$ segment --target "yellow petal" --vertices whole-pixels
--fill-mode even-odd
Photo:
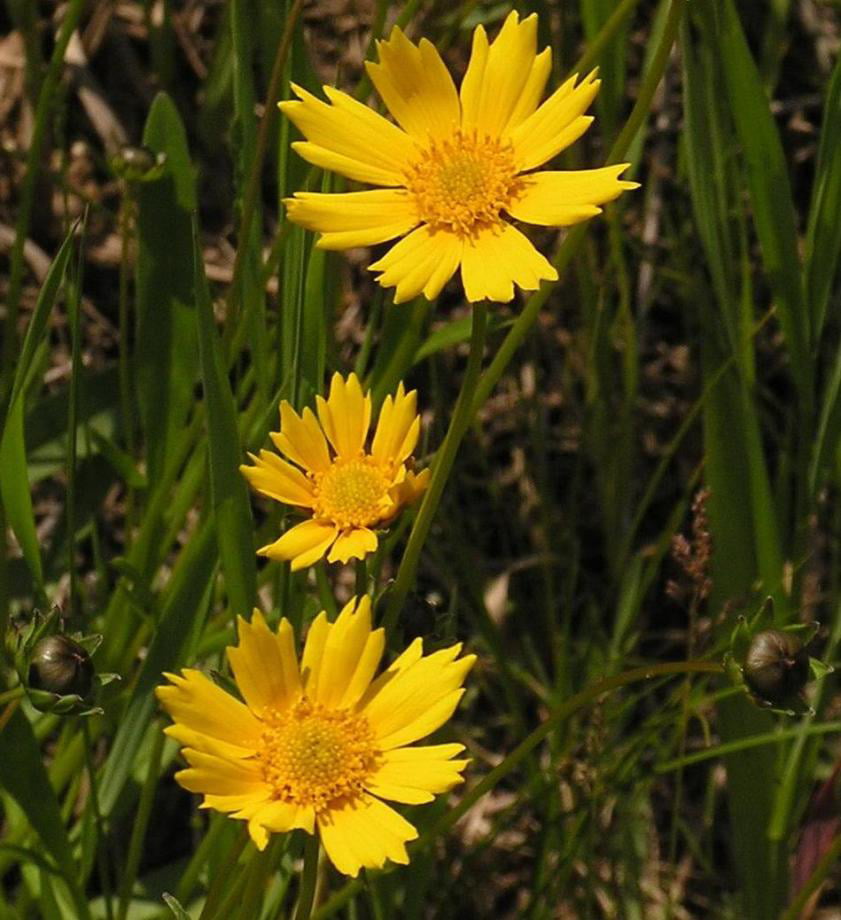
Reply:
[[[314,520],[307,520],[293,527],[275,542],[259,549],[257,554],[281,561],[291,561],[291,571],[297,571],[314,563],[323,557],[337,536],[337,528],[332,524]]]
[[[460,122],[460,106],[455,86],[436,48],[426,39],[421,39],[418,47],[409,41],[399,27],[394,27],[388,40],[377,42],[379,63],[367,62],[366,67],[373,83],[395,120],[414,138],[423,143],[432,138],[449,137]]]
[[[406,394],[401,383],[395,396],[387,396],[381,408],[375,435],[372,444],[372,455],[382,463],[391,462],[400,464],[413,452],[420,430],[420,420],[417,414],[417,392],[413,390]]]
[[[403,865],[409,863],[405,843],[418,837],[415,828],[388,806],[371,796],[364,796],[359,799],[331,808],[318,816],[317,821],[322,842],[329,858],[340,872],[355,877],[361,868],[381,868],[388,859]]]
[[[174,721],[204,735],[253,751],[259,743],[262,728],[260,723],[244,704],[220,688],[198,670],[184,669],[181,675],[165,673],[172,686],[159,686],[155,691],[158,699]]]
[[[376,189],[374,190],[335,194],[299,192],[292,198],[284,199],[290,220],[308,229],[322,233],[317,245],[322,249],[343,249],[380,243],[405,234],[415,227],[419,221],[414,204],[405,189]]]
[[[583,115],[597,94],[600,83],[596,78],[596,71],[592,71],[579,85],[575,86],[576,75],[569,79],[529,116],[522,121],[509,134],[514,147],[515,161],[519,171],[526,171],[544,163],[571,144],[587,130],[593,118]]]
[[[532,115],[537,108],[544,91],[548,78],[551,72],[552,62],[551,49],[547,47],[535,57],[527,79],[524,84],[517,101],[501,134],[502,139],[506,140],[510,139],[511,132],[527,118]]]
[[[418,804],[431,801],[435,794],[446,792],[463,781],[461,773],[470,761],[466,759],[455,760],[451,759],[464,750],[461,744],[436,745],[393,749],[384,753],[381,764],[374,776],[366,783],[366,787],[373,795],[407,804]]]
[[[378,541],[376,534],[368,528],[362,527],[355,527],[343,532],[339,535],[331,548],[327,558],[329,563],[337,562],[346,563],[352,559],[364,559],[368,554],[377,551]]]
[[[240,465],[240,470],[254,490],[267,497],[285,504],[310,508],[313,502],[312,484],[300,471],[269,451],[261,450],[259,456],[248,454],[255,466]]]
[[[376,280],[384,287],[395,287],[394,304],[407,301],[422,293],[429,300],[436,298],[445,284],[453,275],[461,259],[463,244],[459,236],[443,231],[432,232],[424,225],[415,230],[395,245],[380,259],[369,266],[370,270],[381,272]]]
[[[252,821],[270,832],[284,833],[299,828],[313,834],[315,827],[315,813],[312,807],[301,806],[279,801],[272,801],[267,803],[251,816]]]
[[[358,599],[354,597],[346,604],[336,621],[328,626],[320,660],[317,685],[310,684],[308,690],[310,697],[328,707],[338,708],[350,685],[371,633],[371,604],[368,595]]]
[[[269,629],[260,611],[255,609],[250,623],[242,618],[238,618],[239,645],[235,647],[228,647],[227,652],[237,685],[250,708],[258,713],[268,706],[280,711],[293,704],[300,695],[300,678],[293,650],[290,659],[287,636],[292,637],[292,628],[287,620],[282,619],[277,635]]]
[[[452,713],[462,693],[460,689],[466,675],[475,661],[473,654],[454,661],[460,650],[460,644],[420,659],[402,670],[371,697],[366,697],[363,710],[371,725],[383,750],[412,743],[439,727]]]
[[[196,731],[180,723],[175,723],[163,729],[166,735],[175,739],[183,747],[188,747],[201,752],[232,760],[241,759],[246,759],[254,755],[253,747],[238,745]]]
[[[259,765],[254,761],[229,760],[186,748],[183,753],[191,767],[175,774],[175,778],[182,787],[192,792],[204,794],[253,796],[254,801],[265,797],[268,787],[263,780]]]
[[[293,85],[293,90],[301,101],[288,101],[280,103],[281,110],[298,128],[310,143],[294,145],[297,152],[312,163],[317,148],[326,153],[336,155],[330,168],[350,178],[379,185],[400,186],[405,165],[413,155],[414,146],[411,140],[404,132],[368,107],[341,91],[328,87],[323,88],[330,102],[325,103],[298,86]]]
[[[335,373],[332,378],[329,396],[327,400],[317,396],[317,406],[319,418],[326,434],[339,458],[353,458],[361,453],[370,427],[371,409],[371,394],[363,394],[358,378],[353,372],[345,380],[339,373]]]
[[[511,11],[495,40],[488,49],[486,39],[478,27],[474,36],[473,50],[461,91],[464,128],[475,129],[492,137],[500,137],[511,117],[530,78],[536,55],[537,17],[534,13],[520,23],[518,13]]]
[[[301,663],[301,674],[304,691],[308,698],[315,698],[319,682],[324,650],[330,630],[330,625],[325,611],[321,611],[311,624],[308,631]]]
[[[417,474],[410,471],[406,472],[405,477],[394,485],[389,493],[394,505],[396,513],[403,507],[412,505],[419,500],[427,489],[431,476],[431,471],[427,469]]]
[[[349,681],[344,695],[338,705],[342,708],[348,708],[356,704],[369,687],[381,660],[385,645],[385,634],[382,628],[371,631],[364,647],[356,662],[356,666]]]
[[[476,236],[465,241],[461,267],[462,279],[467,299],[472,302],[486,299],[497,302],[506,302],[512,300],[515,284],[526,290],[538,289],[541,280],[557,280],[557,272],[547,260],[541,255],[521,232],[508,223],[500,227],[482,230]]]
[[[310,472],[324,472],[330,467],[330,458],[326,440],[317,419],[309,408],[305,408],[300,417],[285,399],[280,406],[281,432],[271,432],[270,436],[277,449],[282,452],[301,467]]]
[[[527,185],[516,202],[508,208],[509,213],[517,219],[531,223],[549,226],[568,226],[589,218],[601,212],[599,205],[615,199],[624,191],[638,187],[637,183],[620,180],[619,176],[631,165],[626,163],[590,170],[546,171],[530,174],[526,179]]]

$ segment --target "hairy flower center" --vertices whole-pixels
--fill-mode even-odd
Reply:
[[[358,796],[376,767],[378,754],[371,729],[366,717],[343,710],[333,710],[303,698],[293,708],[281,713],[269,712],[257,756],[261,762],[264,780],[272,786],[274,799],[301,806],[312,806],[317,812],[325,809],[338,798]]]
[[[434,230],[445,230],[469,237],[482,228],[500,223],[500,213],[514,202],[522,190],[524,184],[517,174],[511,145],[486,136],[456,130],[451,138],[441,141],[432,141],[421,157],[406,171],[406,187],[413,198],[420,219]]]
[[[364,456],[350,460],[334,462],[330,469],[316,478],[315,516],[330,520],[341,528],[370,526],[382,519],[385,499],[390,484],[379,465],[370,457]]]

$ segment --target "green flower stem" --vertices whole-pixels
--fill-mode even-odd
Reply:
[[[26,160],[26,172],[20,187],[18,214],[10,256],[9,282],[6,300],[6,312],[4,333],[1,380],[11,384],[12,378],[11,369],[17,354],[17,325],[24,270],[24,247],[29,231],[36,190],[36,181],[40,172],[44,141],[56,109],[56,94],[64,65],[64,57],[71,37],[77,26],[84,7],[84,0],[72,0],[66,7],[66,12],[55,42],[46,76],[41,86],[35,113],[32,137]],[[0,392],[0,402],[4,394]]]
[[[90,786],[90,799],[93,810],[94,819],[97,835],[95,844],[98,869],[103,900],[105,905],[106,920],[113,920],[113,911],[110,872],[108,864],[108,854],[105,844],[105,829],[99,802],[99,794],[95,766],[93,759],[93,741],[88,718],[81,717],[87,768]]]
[[[304,854],[304,863],[302,872],[299,897],[294,920],[310,920],[314,901],[318,872],[320,842],[317,834],[306,835]]]
[[[133,824],[123,876],[120,883],[117,920],[126,920],[133,887],[137,876],[144,842],[156,790],[163,748],[166,738],[161,725],[155,725],[152,749],[150,753],[146,776],[141,792],[136,816]]]
[[[202,868],[208,860],[209,854],[215,851],[219,840],[227,830],[230,824],[230,820],[227,815],[218,814],[213,816],[206,832],[182,874],[175,892],[175,896],[180,903],[186,903],[191,897],[196,886]],[[169,920],[170,915],[168,911],[163,915]]]
[[[587,49],[573,67],[570,73],[588,73],[596,64],[605,48],[614,37],[620,28],[640,3],[640,0],[623,0],[616,7],[610,16],[605,22],[598,33],[588,45]]]
[[[389,593],[387,608],[381,625],[385,628],[387,634],[392,631],[415,577],[420,554],[436,512],[459,446],[473,418],[474,395],[479,381],[487,326],[487,306],[483,303],[473,304],[473,318],[469,357],[459,397],[443,442],[436,455],[430,481],[412,528],[393,587]]]
[[[661,39],[630,116],[615,142],[607,158],[608,164],[621,162],[649,112],[652,100],[665,70],[687,0],[673,0]],[[544,283],[538,291],[529,298],[524,309],[513,324],[488,368],[483,375],[476,390],[470,412],[471,419],[486,401],[502,375],[516,350],[523,341],[558,282]],[[582,223],[575,226],[568,234],[559,248],[553,264],[561,276],[572,259],[577,253],[584,240],[587,223]]]
[[[198,920],[206,920],[219,914],[218,909],[221,901],[225,901],[223,895],[228,891],[237,890],[237,885],[241,878],[232,880],[232,876],[235,874],[240,856],[249,841],[247,830],[244,826],[240,831],[238,836],[229,849],[222,863],[219,867],[208,892],[204,907]]]
[[[277,108],[285,66],[291,47],[295,27],[304,4],[304,0],[294,0],[285,22],[282,36],[274,60],[265,99],[263,114],[259,125],[255,151],[243,199],[242,216],[239,229],[238,241],[228,299],[227,327],[238,333],[234,338],[231,354],[235,354],[240,339],[245,333],[244,325],[237,322],[241,289],[240,283],[244,257],[249,245],[251,229],[261,185],[262,169],[267,152],[272,128],[278,112]]]
[[[0,706],[3,706],[22,697],[25,691],[23,685],[19,685],[0,693]]]
[[[553,710],[545,721],[535,729],[496,767],[484,776],[462,799],[457,806],[446,813],[410,847],[412,852],[426,848],[453,825],[486,794],[511,772],[552,732],[571,716],[605,694],[629,685],[648,680],[682,674],[709,673],[723,673],[723,667],[719,662],[703,660],[691,660],[664,663],[636,668],[598,681],[571,697]],[[357,879],[348,883],[331,897],[327,903],[313,914],[311,920],[325,920],[342,908],[347,901],[362,889],[363,883]]]

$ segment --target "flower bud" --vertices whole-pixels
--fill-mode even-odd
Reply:
[[[113,172],[120,178],[128,182],[149,182],[158,179],[163,173],[166,157],[163,153],[157,153],[142,146],[125,145],[111,158],[110,163]]]
[[[800,639],[792,633],[774,629],[766,629],[755,634],[750,643],[745,660],[743,672],[745,681],[750,689],[760,698],[773,704],[784,705],[801,691],[809,679],[810,673],[809,657]]]
[[[90,694],[93,686],[95,670],[89,654],[81,644],[63,635],[58,634],[42,638],[35,646],[31,655],[28,673],[29,688],[63,696],[74,695],[84,699]]]

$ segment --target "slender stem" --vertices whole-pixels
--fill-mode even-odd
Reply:
[[[622,160],[650,110],[651,102],[663,75],[687,0],[672,0],[667,21],[659,44],[631,114],[607,157],[607,163],[616,163]],[[528,299],[525,307],[512,326],[489,367],[482,376],[476,391],[471,409],[471,418],[484,403],[507,367],[514,353],[527,334],[558,282],[550,283],[544,282],[540,289]],[[569,232],[560,247],[553,263],[560,277],[582,244],[586,233],[586,224],[579,224]]]
[[[81,345],[81,294],[83,250],[80,245],[78,268],[68,288],[67,306],[71,337],[71,368],[69,390],[68,431],[65,510],[67,525],[69,589],[69,608],[71,616],[76,614],[77,608],[75,551],[76,527],[76,469],[78,445],[78,425],[81,372],[82,368]]]
[[[365,559],[357,559],[355,567],[355,593],[357,597],[361,597],[367,593],[368,589],[368,584],[367,565]]]
[[[107,850],[103,845],[105,841],[104,824],[99,803],[98,785],[93,757],[92,747],[93,743],[88,718],[81,717],[84,740],[85,754],[90,786],[90,795],[97,835],[95,846],[101,886],[107,920],[113,920],[113,912],[109,869],[108,865]]]
[[[125,920],[128,910],[132,891],[142,856],[142,849],[154,799],[165,737],[162,726],[158,725],[149,759],[146,777],[141,793],[136,816],[133,825],[124,872],[119,889],[119,901],[117,913],[118,920]]]
[[[314,834],[306,837],[304,852],[304,863],[301,878],[299,897],[294,920],[307,920],[311,917],[318,874],[319,853],[320,845],[318,836]]]
[[[224,861],[217,873],[208,893],[203,909],[198,920],[207,920],[214,915],[225,890],[229,890],[237,883],[231,881],[231,876],[235,873],[239,858],[248,841],[247,831],[243,828],[225,856]]]
[[[84,6],[84,0],[71,0],[66,9],[66,13],[58,33],[45,79],[42,84],[35,113],[33,135],[27,155],[26,173],[21,183],[15,237],[11,247],[8,291],[6,299],[6,313],[3,348],[1,381],[6,381],[10,384],[13,376],[10,372],[17,353],[17,324],[24,269],[24,247],[29,230],[35,197],[35,184],[40,171],[42,149],[51,117],[55,111],[55,95],[63,67],[65,53],[71,37],[77,25]]]
[[[133,460],[135,454],[132,388],[132,378],[129,357],[129,337],[130,309],[129,298],[130,255],[129,250],[131,237],[133,190],[132,183],[122,181],[122,195],[119,208],[118,224],[121,241],[121,252],[119,270],[118,303],[119,344],[118,366],[123,442],[127,453]],[[134,490],[131,484],[126,484],[125,518],[125,552],[130,545],[133,526]]]
[[[414,581],[421,551],[440,501],[446,481],[452,468],[458,448],[474,416],[472,408],[481,369],[487,323],[487,307],[483,302],[473,305],[473,318],[469,357],[459,397],[443,442],[436,455],[430,481],[411,531],[393,587],[389,593],[388,604],[382,623],[387,634],[394,628],[400,611]]]
[[[255,152],[245,192],[236,253],[228,299],[228,316],[230,328],[237,328],[236,318],[239,310],[240,282],[244,257],[250,242],[251,228],[258,197],[263,164],[268,147],[270,132],[276,116],[282,78],[294,33],[294,29],[305,0],[295,0],[288,15],[273,64],[257,138]]]
[[[426,848],[445,832],[513,770],[553,731],[572,715],[606,693],[638,682],[680,674],[703,673],[723,673],[723,666],[718,662],[702,660],[669,662],[636,668],[598,681],[571,697],[553,710],[545,721],[528,735],[499,765],[492,770],[464,796],[457,806],[445,814],[411,846],[412,852]],[[342,908],[364,886],[360,880],[354,880],[335,893],[313,916],[310,920],[324,920]]]
[[[3,706],[22,697],[25,691],[23,685],[19,685],[0,693],[0,706]]]
[[[571,73],[586,73],[595,65],[604,49],[615,36],[619,29],[639,4],[641,0],[623,0],[616,7],[611,15],[603,25],[598,33],[588,45],[586,50],[573,67]]]

